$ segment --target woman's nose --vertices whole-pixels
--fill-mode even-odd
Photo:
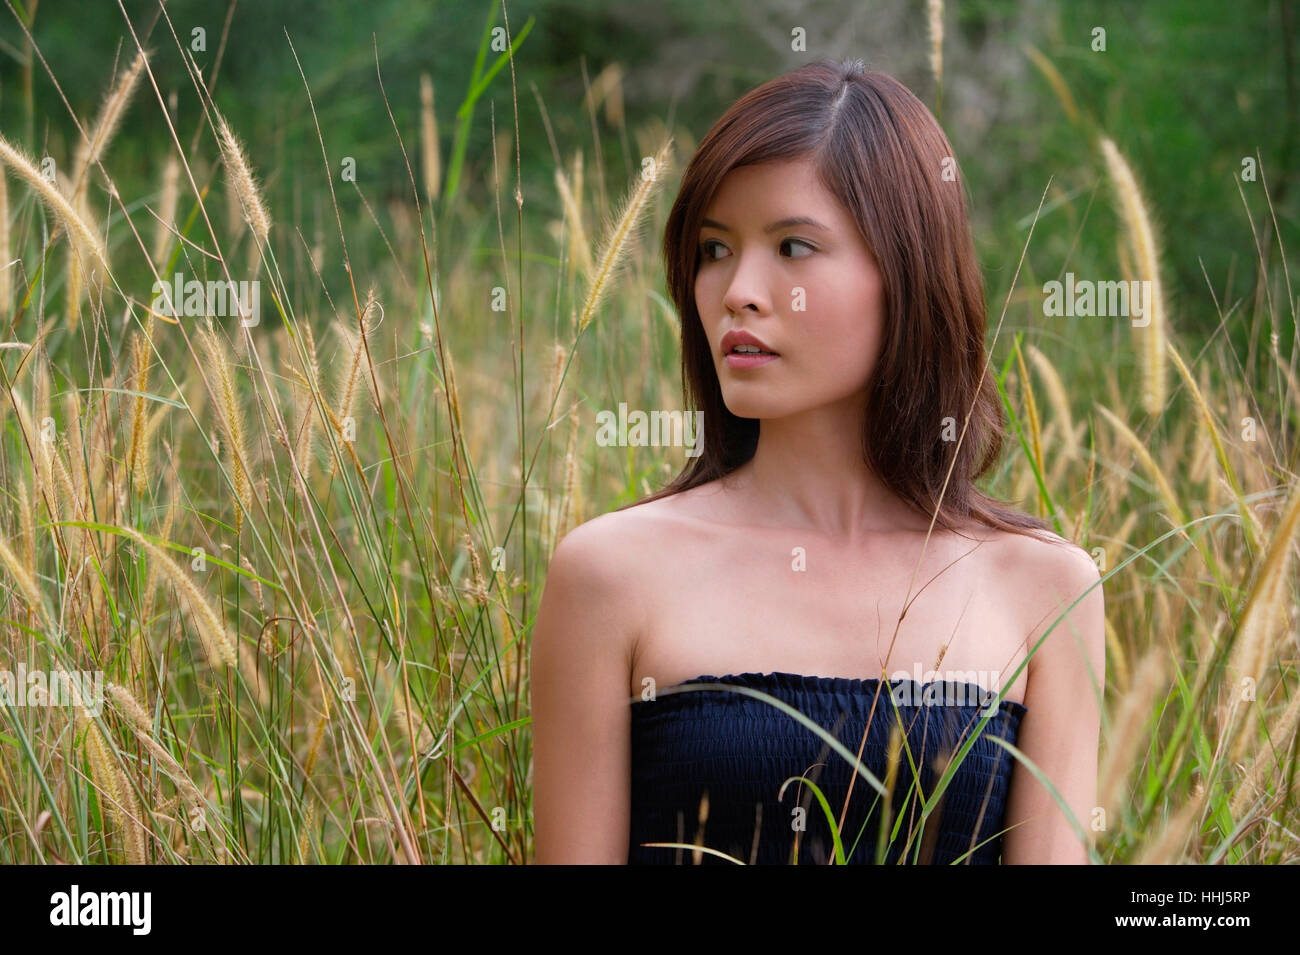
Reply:
[[[739,262],[732,276],[723,299],[723,305],[729,312],[738,313],[749,305],[761,312],[769,311],[769,305],[758,262],[751,258],[749,263]]]

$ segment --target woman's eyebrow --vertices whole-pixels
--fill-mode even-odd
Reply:
[[[805,216],[796,216],[782,219],[771,223],[764,228],[764,233],[771,233],[783,228],[799,225],[809,226],[824,231],[831,231],[828,227],[813,219]],[[704,218],[700,227],[709,227],[726,232],[732,231],[729,227],[709,218]]]

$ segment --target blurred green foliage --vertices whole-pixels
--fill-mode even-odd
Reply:
[[[966,0],[946,5],[944,109],[928,69],[924,3],[876,4],[849,37],[809,35],[807,52],[789,52],[789,30],[813,15],[799,4],[669,2],[657,5],[536,0],[508,4],[512,36],[533,16],[538,20],[515,59],[526,230],[558,215],[551,136],[565,160],[581,148],[592,161],[595,122],[611,195],[619,195],[639,160],[629,139],[583,108],[585,84],[614,61],[631,77],[622,91],[633,131],[654,115],[690,131],[694,142],[744,90],[811,59],[852,55],[899,76],[940,116],[954,144],[969,192],[991,295],[1005,292],[1048,177],[1054,184],[1019,285],[1030,289],[1069,270],[1106,277],[1116,275],[1114,207],[1095,139],[1099,131],[1114,138],[1139,178],[1162,235],[1172,325],[1209,335],[1217,323],[1206,275],[1224,307],[1253,291],[1258,257],[1246,210],[1262,234],[1274,229],[1263,194],[1266,177],[1283,243],[1293,258],[1298,236],[1294,187],[1297,130],[1296,19],[1293,0],[1239,4],[1171,0],[1027,4],[1012,0]],[[376,74],[376,54],[395,120],[419,180],[419,73],[433,76],[444,175],[451,155],[456,110],[463,102],[486,23],[502,24],[501,3],[381,0],[360,4],[280,0],[233,6],[214,96],[248,147],[277,220],[338,242],[323,183],[321,148],[289,40],[298,52],[336,180],[342,156],[355,158],[358,187],[380,213],[388,201],[410,201],[411,186]],[[68,107],[85,120],[94,115],[118,62],[128,61],[133,44],[118,2],[29,1],[13,9],[34,19],[33,33],[59,88],[38,59],[32,66],[31,114],[24,99],[24,33],[9,9],[0,14],[0,128],[32,151],[68,161],[75,132]],[[177,131],[187,147],[201,119],[198,97],[184,69],[179,44],[189,46],[194,28],[206,29],[206,50],[192,55],[209,78],[222,45],[229,6],[199,0],[172,0],[147,41],[161,95],[178,94]],[[150,200],[170,143],[157,95],[147,84],[139,90],[107,159],[124,196]],[[510,69],[498,73],[474,114],[467,146],[466,201],[481,210],[493,208],[491,126],[513,132]],[[354,191],[337,192],[353,258],[387,254]],[[999,105],[993,124],[971,134],[961,115],[963,95],[972,86]],[[1029,43],[1057,68],[1080,112],[1074,123],[1045,77],[1021,49]],[[160,10],[154,2],[124,0],[124,9],[142,37]],[[1244,157],[1259,155],[1264,177],[1236,188]],[[888,35],[873,28],[886,10],[904,19],[903,35]],[[1281,327],[1283,352],[1292,344],[1294,321]],[[690,62],[694,74],[674,77],[670,64]],[[1092,49],[1098,27],[1105,29],[1106,50]],[[1263,237],[1265,256],[1277,257],[1276,243]],[[199,150],[216,157],[209,133]],[[1247,336],[1250,322],[1229,330]]]

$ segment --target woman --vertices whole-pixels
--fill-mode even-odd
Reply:
[[[663,237],[667,283],[682,320],[683,373],[691,405],[703,412],[703,452],[662,492],[573,529],[555,549],[534,631],[531,666],[536,854],[538,863],[917,862],[1085,863],[1094,813],[1104,649],[1103,599],[1096,567],[1085,552],[1046,530],[1048,523],[1001,504],[974,486],[999,457],[1004,417],[986,360],[983,288],[951,148],[932,114],[902,84],[857,62],[800,67],[746,94],[710,129],[686,170]],[[1039,781],[995,736],[1016,747],[1049,778],[1070,811],[1068,816]],[[842,745],[837,749],[778,704],[802,712]]]

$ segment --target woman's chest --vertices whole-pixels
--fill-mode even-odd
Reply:
[[[991,544],[942,542],[923,552],[922,546],[882,545],[853,552],[789,535],[760,534],[738,539],[700,535],[687,541],[667,542],[646,564],[641,604],[645,609],[634,644],[629,689],[634,697],[703,674],[773,672],[865,678],[903,675],[922,683],[943,679],[977,683],[998,693],[1009,680],[1008,700],[1023,701],[1027,672],[1011,677],[1024,658],[1026,649],[1016,585],[1002,574]]]

